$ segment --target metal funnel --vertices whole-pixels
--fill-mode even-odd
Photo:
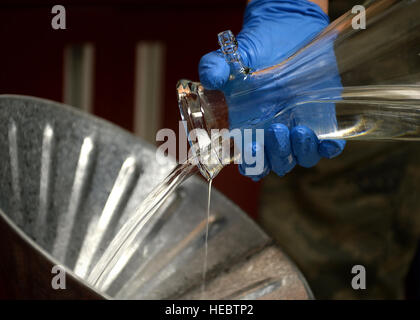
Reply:
[[[169,198],[144,231],[144,235],[131,258],[125,262],[106,288],[100,291],[89,285],[85,279],[116,232],[155,185],[162,180],[175,164],[171,159],[163,166],[156,163],[154,147],[112,124],[55,102],[24,96],[0,95],[0,293],[9,298],[95,298],[154,299],[201,298],[201,292],[206,212],[207,184],[196,176],[188,180]],[[287,257],[273,244],[268,236],[236,206],[215,190],[213,194],[209,234],[207,287],[206,299],[243,298],[307,299],[312,297],[304,279]],[[53,277],[52,267],[57,264],[64,266],[66,271],[66,290],[54,290],[50,284]]]

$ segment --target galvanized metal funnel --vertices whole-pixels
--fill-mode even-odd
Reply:
[[[0,102],[0,294],[10,298],[107,298],[138,299],[201,298],[201,293],[206,216],[207,186],[204,181],[195,177],[185,182],[157,213],[144,231],[144,235],[131,258],[124,262],[107,287],[102,292],[90,286],[85,279],[117,231],[156,184],[162,180],[176,163],[170,159],[163,165],[155,161],[155,148],[112,124],[58,103],[36,98],[22,96],[2,95]],[[209,234],[207,287],[205,297],[209,299],[238,298],[311,298],[311,293],[299,272],[281,251],[273,245],[269,237],[236,206],[215,190],[213,194]],[[67,273],[66,290],[56,290],[51,286],[53,265],[63,265]]]

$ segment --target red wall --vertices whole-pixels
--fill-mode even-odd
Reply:
[[[59,1],[66,9],[67,30],[53,30],[51,26],[51,8],[57,1],[19,1],[3,0],[0,4],[0,37],[2,41],[0,53],[0,94],[9,93],[30,95],[63,101],[63,49],[66,44],[90,41],[95,44],[94,113],[129,130],[133,130],[134,80],[134,63],[135,43],[141,40],[159,40],[166,44],[165,78],[163,126],[178,131],[179,113],[175,96],[175,85],[178,79],[183,78],[198,80],[197,65],[201,56],[207,52],[217,48],[217,33],[223,30],[230,29],[235,33],[239,32],[246,0],[148,1]],[[232,166],[222,171],[214,182],[215,186],[252,216],[256,216],[260,185],[240,176],[236,167]]]

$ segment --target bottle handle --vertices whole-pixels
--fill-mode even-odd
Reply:
[[[221,51],[223,54],[226,61],[230,67],[230,76],[229,80],[233,80],[239,76],[246,78],[250,72],[250,68],[246,66],[243,62],[242,58],[238,50],[238,44],[234,35],[229,29],[218,34],[218,40],[220,47]]]

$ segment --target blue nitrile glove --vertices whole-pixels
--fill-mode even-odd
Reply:
[[[311,40],[323,29],[328,25],[329,19],[319,6],[307,0],[253,0],[247,6],[242,30],[237,37],[239,53],[242,57],[244,64],[254,71],[277,64],[282,61]],[[332,158],[340,154],[345,146],[345,140],[325,140],[319,141],[315,134],[308,126],[312,128],[321,127],[335,121],[335,107],[332,102],[327,105],[311,104],[311,110],[303,108],[294,112],[292,122],[285,123],[278,119],[276,121],[265,126],[264,145],[266,164],[263,174],[249,177],[258,180],[272,170],[281,176],[290,171],[296,163],[304,167],[310,167],[316,165],[321,157]],[[246,97],[251,101],[267,101],[270,93],[276,91],[277,96],[281,93],[287,100],[296,95],[303,90],[307,91],[328,88],[342,88],[335,59],[332,43],[326,45],[318,56],[309,58],[328,67],[325,79],[311,82],[312,72],[307,69],[308,75],[300,69],[286,71],[283,81],[273,82],[272,87],[258,90],[252,93],[253,97]],[[228,81],[230,69],[222,54],[219,50],[207,54],[202,57],[199,66],[200,81],[206,89],[228,90]],[[231,128],[237,127],[247,118],[266,118],[272,112],[279,112],[268,108],[263,104],[259,103],[240,110],[229,110],[229,119]],[[254,144],[244,148],[243,153],[254,153],[263,147]],[[239,167],[240,172],[244,175],[246,166],[242,163]],[[305,79],[306,83],[298,82],[296,78]],[[317,109],[322,110],[323,114],[317,113]]]

